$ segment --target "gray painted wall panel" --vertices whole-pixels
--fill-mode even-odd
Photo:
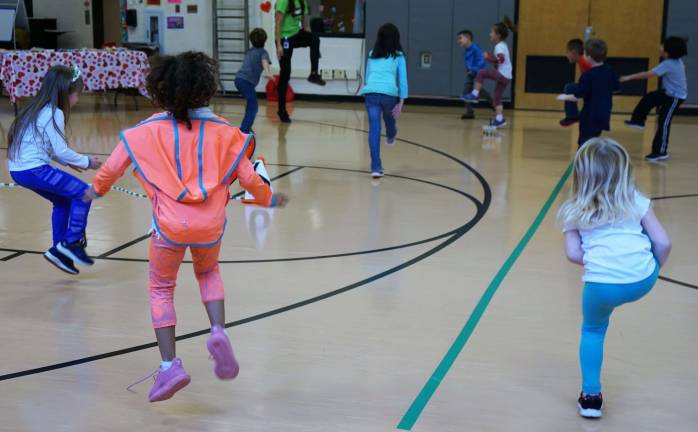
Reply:
[[[668,9],[666,35],[668,36],[675,35],[689,38],[689,42],[688,47],[689,55],[683,59],[686,65],[689,95],[686,104],[698,105],[698,25],[695,24],[698,19],[698,1],[694,0],[668,0]]]

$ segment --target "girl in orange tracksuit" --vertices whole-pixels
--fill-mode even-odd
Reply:
[[[225,225],[225,207],[230,198],[228,188],[237,177],[244,188],[253,194],[257,202],[268,207],[284,205],[284,195],[273,195],[270,188],[256,173],[249,159],[255,144],[253,135],[243,133],[212,113],[207,106],[217,89],[215,62],[203,53],[187,52],[174,57],[164,57],[150,72],[147,82],[152,99],[167,112],[155,115],[120,134],[120,142],[96,176],[86,198],[91,199],[106,194],[130,164],[152,203],[154,233],[151,240],[149,260],[149,285],[151,316],[162,358],[162,362],[149,396],[151,402],[166,400],[189,383],[190,377],[183,368],[181,360],[175,357],[175,331],[176,319],[173,298],[178,270],[187,248],[191,250],[194,270],[212,327],[207,346],[214,360],[214,372],[221,379],[233,379],[238,373],[239,367],[224,329],[224,291],[218,263],[221,240]]]

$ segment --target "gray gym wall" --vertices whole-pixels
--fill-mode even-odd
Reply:
[[[386,22],[392,22],[401,30],[401,42],[407,54],[408,74],[411,96],[440,97],[456,97],[461,95],[465,76],[465,70],[463,62],[463,51],[455,42],[457,32],[468,29],[474,33],[475,40],[483,50],[492,51],[493,47],[488,35],[491,25],[506,15],[514,20],[516,0],[369,0],[366,5],[366,34],[367,52],[372,48],[378,28]],[[432,56],[432,68],[426,69],[420,67],[420,56],[421,52],[430,52]],[[510,35],[507,41],[514,62],[515,57],[514,44],[515,36]],[[510,100],[511,86],[508,86],[504,96],[504,100]],[[486,84],[486,88],[490,89],[491,84]]]
[[[670,36],[674,35],[689,38],[688,47],[689,55],[683,59],[686,65],[688,85],[688,98],[685,105],[698,105],[698,25],[695,24],[698,17],[698,1],[694,0],[667,0],[665,4],[668,8],[667,15],[667,19],[665,32],[666,36]]]

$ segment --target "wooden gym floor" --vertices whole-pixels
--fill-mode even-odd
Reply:
[[[292,126],[278,125],[272,108],[263,104],[255,128],[276,189],[290,194],[290,206],[269,212],[231,203],[222,254],[229,332],[241,364],[241,374],[233,383],[215,380],[205,346],[207,322],[189,264],[182,267],[176,298],[180,355],[193,382],[168,402],[148,404],[149,381],[128,392],[125,387],[157,368],[159,358],[150,324],[146,291],[149,201],[119,190],[94,203],[88,231],[90,253],[100,259],[78,277],[66,276],[45,263],[40,254],[50,244],[50,209],[47,202],[22,188],[0,188],[0,431],[185,431],[390,431],[399,426],[417,431],[694,431],[698,422],[694,391],[698,386],[698,271],[696,265],[698,194],[698,122],[693,118],[676,118],[671,137],[671,160],[661,164],[644,163],[654,124],[643,133],[622,128],[622,116],[614,117],[611,136],[627,146],[633,155],[639,187],[650,197],[674,241],[674,251],[653,292],[641,302],[617,310],[608,332],[604,376],[605,416],[600,422],[577,417],[581,269],[566,262],[554,214],[568,187],[563,178],[575,149],[576,130],[558,127],[559,113],[509,112],[510,125],[497,137],[483,137],[480,127],[490,112],[479,111],[480,120],[460,121],[460,109],[409,106],[398,124],[400,139],[395,148],[382,148],[387,177],[377,182],[369,179],[365,113],[361,104],[297,103]],[[150,115],[151,109],[112,108],[106,98],[85,95],[72,116],[72,145],[81,152],[108,155],[120,130]],[[217,99],[213,109],[237,124],[244,109],[238,99]],[[4,136],[13,116],[6,103],[0,109],[0,122]],[[128,191],[141,192],[130,173],[118,183]],[[2,150],[0,182],[10,182]]]

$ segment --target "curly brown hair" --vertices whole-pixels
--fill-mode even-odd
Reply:
[[[217,67],[216,61],[202,52],[188,51],[175,56],[161,56],[156,58],[148,76],[146,80],[147,89],[154,104],[168,111],[179,122],[186,123],[188,129],[192,128],[191,121],[188,114],[188,110],[207,106],[218,90]]]

